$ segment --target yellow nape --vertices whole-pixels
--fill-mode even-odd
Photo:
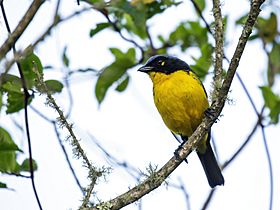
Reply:
[[[197,127],[201,122],[205,111],[209,106],[206,93],[201,82],[192,71],[179,70],[174,72],[170,74],[166,74],[161,72],[149,72],[149,75],[153,83],[153,87],[154,101],[157,108],[163,120],[166,125],[171,131],[175,133],[183,136],[188,137],[194,132]]]

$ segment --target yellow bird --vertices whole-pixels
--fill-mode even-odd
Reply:
[[[185,142],[193,133],[201,122],[205,112],[209,106],[206,92],[203,85],[199,79],[190,68],[187,63],[173,56],[161,55],[157,55],[150,58],[145,65],[141,67],[138,71],[144,72],[148,74],[153,83],[153,90],[154,102],[166,126],[174,133],[180,135]],[[213,188],[215,186],[224,184],[224,178],[218,165],[213,151],[210,144],[210,130],[197,149],[197,153],[207,177],[209,185]]]

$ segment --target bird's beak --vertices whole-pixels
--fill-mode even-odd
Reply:
[[[139,68],[138,71],[142,72],[147,73],[154,70],[154,67],[147,66],[143,66]]]

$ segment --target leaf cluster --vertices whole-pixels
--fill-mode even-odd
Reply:
[[[20,69],[22,72],[28,92],[28,97],[25,93],[23,89],[23,78],[14,74],[4,73],[0,75],[0,109],[6,109],[6,114],[16,113],[23,109],[25,104],[25,99],[27,96],[28,104],[31,104],[35,96],[35,90],[41,92],[40,86],[36,83],[36,75],[34,71],[34,67],[35,69],[42,74],[43,72],[43,67],[41,62],[38,56],[33,53],[31,53],[19,60],[18,64]],[[8,131],[1,127],[0,128],[0,172],[7,173],[19,176],[21,175],[21,172],[29,172],[29,159],[25,159],[23,162],[19,163],[17,159],[17,154],[23,152],[16,144],[12,138]],[[62,91],[63,85],[60,81],[56,80],[46,80],[45,83],[49,89],[50,93],[58,93]],[[33,162],[33,170],[37,170],[37,165],[34,159]],[[5,188],[8,186],[4,183],[0,182],[0,186]]]
[[[15,143],[14,141],[7,130],[2,127],[0,127],[0,172],[2,173],[6,173],[16,175],[20,175],[22,171],[23,172],[28,172],[30,171],[29,164],[29,159],[26,159],[20,163],[18,162],[17,157],[17,153],[19,152],[21,153],[22,151]],[[37,165],[34,159],[33,161],[33,170],[37,170]],[[0,182],[0,188],[7,188],[6,184],[2,182]]]
[[[25,95],[22,84],[23,84],[23,79],[16,75],[11,74],[7,73],[0,74],[0,91],[1,101],[0,105],[6,107],[6,113],[9,114],[17,112],[24,108],[24,101]],[[33,53],[30,53],[19,61],[19,65],[26,83],[26,87],[28,91],[32,93],[30,97],[28,97],[28,103],[30,104],[34,97],[35,88],[40,92],[41,91],[40,87],[36,84],[36,75],[33,68],[36,68],[42,75],[43,71],[43,67],[41,62],[38,56]],[[57,80],[47,80],[45,82],[48,87],[50,92],[54,93],[58,93],[62,91],[63,84]],[[5,94],[7,95],[7,103],[3,103],[2,99]]]
[[[116,48],[111,48],[109,49],[114,56],[115,60],[109,65],[105,67],[98,76],[97,82],[95,86],[95,94],[98,101],[100,104],[104,99],[108,90],[114,83],[117,86],[115,90],[120,91],[124,91],[128,85],[129,81],[129,77],[128,70],[137,65],[141,61],[146,59],[155,54],[167,54],[169,49],[180,47],[182,53],[194,48],[199,50],[200,54],[196,57],[191,57],[195,65],[191,65],[191,67],[198,75],[203,80],[212,64],[212,59],[213,47],[209,41],[207,29],[198,21],[185,21],[179,24],[166,38],[160,35],[156,38],[160,46],[159,47],[155,47],[149,31],[149,20],[155,16],[160,14],[170,7],[179,5],[182,2],[170,0],[155,1],[157,0],[135,0],[131,1],[117,0],[106,4],[102,4],[102,8],[98,7],[98,10],[102,12],[106,18],[107,22],[98,23],[94,28],[90,30],[89,34],[92,38],[106,29],[112,30],[120,34],[121,37],[126,41],[131,43],[134,48],[130,48],[127,52],[123,52]],[[202,11],[205,7],[205,1],[201,0],[196,1]],[[142,53],[140,60],[136,55],[135,48],[140,50]],[[100,5],[100,1],[92,1],[92,2],[96,9],[96,4]],[[135,40],[142,40],[142,45],[135,42]]]

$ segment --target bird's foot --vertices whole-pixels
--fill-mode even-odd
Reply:
[[[181,159],[179,154],[180,150],[184,147],[182,146],[184,143],[183,141],[183,143],[179,145],[177,149],[175,150],[174,155],[176,159],[176,160],[180,160]],[[187,159],[185,159],[185,162],[188,163]]]

